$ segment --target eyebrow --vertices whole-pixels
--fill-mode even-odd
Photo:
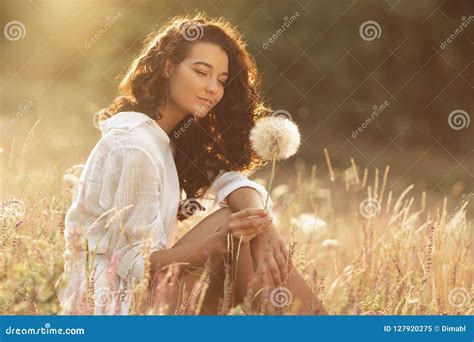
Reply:
[[[205,62],[199,61],[198,62],[194,62],[193,65],[200,64],[201,64],[212,69],[213,67],[212,65]],[[225,75],[228,76],[228,73],[227,72],[223,72],[222,74],[221,72],[221,75]]]

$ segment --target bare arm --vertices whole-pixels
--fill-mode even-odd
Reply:
[[[250,187],[242,187],[237,189],[230,194],[229,194],[227,198],[227,202],[232,210],[235,212],[249,207],[260,208],[264,208],[264,204],[258,192],[254,189]]]
[[[276,285],[281,283],[287,277],[288,269],[287,259],[288,255],[286,245],[275,225],[271,224],[268,230],[258,235],[250,241],[250,245],[252,257],[257,272],[263,272],[267,275],[267,280]],[[250,187],[242,187],[232,192],[227,198],[227,202],[232,210],[236,211],[244,209],[248,207],[264,208],[264,204],[262,198],[256,190]]]
[[[194,266],[203,266],[206,262],[208,253],[219,252],[223,253],[227,252],[226,241],[227,232],[217,232],[208,236],[201,240],[181,246],[179,246],[163,250],[152,252],[149,259],[151,264],[150,271],[152,280],[161,267],[167,266],[173,263],[185,263]]]
[[[184,263],[191,266],[203,266],[207,260],[208,254],[218,252],[227,253],[227,243],[228,235],[233,237],[244,243],[248,243],[251,239],[267,229],[271,223],[268,214],[265,210],[258,208],[246,208],[230,215],[228,219],[223,223],[221,229],[197,241],[181,246],[177,246],[169,249],[152,252],[149,259],[151,266],[150,272],[153,279],[160,268],[175,263]]]

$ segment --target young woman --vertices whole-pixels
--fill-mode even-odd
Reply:
[[[311,291],[297,271],[288,272],[289,263],[287,247],[270,218],[271,203],[264,211],[263,200],[267,194],[262,186],[247,179],[242,173],[251,170],[263,162],[250,149],[249,134],[256,118],[269,113],[260,100],[256,67],[239,33],[227,22],[198,15],[193,18],[175,17],[158,32],[150,34],[141,53],[133,62],[119,87],[119,95],[111,105],[100,113],[102,137],[92,151],[87,161],[74,200],[65,217],[65,270],[56,286],[63,314],[80,313],[91,294],[94,313],[134,313],[134,301],[129,298],[116,298],[113,293],[130,290],[140,279],[161,280],[167,267],[178,264],[182,266],[176,278],[178,283],[167,296],[169,313],[175,313],[184,288],[190,290],[206,269],[209,273],[201,314],[217,314],[224,294],[224,260],[231,254],[233,278],[232,304],[242,303],[245,298],[258,298],[261,287],[275,288],[285,282],[300,314],[311,314]],[[212,212],[174,244],[176,223],[189,217],[199,205],[197,199],[211,195],[220,208]],[[238,258],[227,248],[231,242],[238,247]],[[179,204],[183,190],[187,199]],[[318,305],[319,314],[325,310]],[[257,286],[248,287],[252,281]]]

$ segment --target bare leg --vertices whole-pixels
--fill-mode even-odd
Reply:
[[[220,300],[224,297],[223,287],[225,275],[224,271],[224,267],[226,256],[223,254],[217,253],[209,256],[209,269],[210,283],[205,292],[205,297],[202,307],[201,314],[208,315],[214,315],[218,314]],[[185,245],[200,240],[213,233],[217,227],[225,221],[233,212],[230,208],[222,208],[217,210],[202,220],[181,238],[175,243],[174,247]],[[170,306],[176,306],[184,302],[192,297],[191,292],[196,283],[201,277],[204,267],[187,267],[181,267],[181,271],[178,277],[178,282],[174,286]],[[203,264],[207,261],[203,259]]]
[[[238,246],[238,243],[234,243],[234,256],[230,259],[233,283],[233,288],[231,301],[235,305],[245,302],[249,303],[252,311],[258,308],[263,299],[264,292],[260,291],[263,287],[263,283],[255,274],[249,244]],[[219,305],[224,297],[225,263],[226,257],[222,254],[210,255],[209,266],[210,283],[205,293],[201,314],[208,315],[215,315],[219,313]],[[312,295],[311,290],[299,272],[295,269],[289,274],[287,285],[297,309],[297,314],[306,315],[317,313],[326,314],[324,308],[314,303],[317,310],[311,314],[311,301]],[[220,208],[202,220],[180,239],[174,246],[185,245],[203,238],[210,234],[234,212],[229,208]],[[190,296],[190,291],[200,278],[204,268],[198,268],[184,267],[178,278],[180,282],[173,287],[174,291],[170,305],[175,306]],[[265,313],[270,314],[275,313],[276,309],[269,303],[263,309]],[[183,287],[186,292],[183,299]]]

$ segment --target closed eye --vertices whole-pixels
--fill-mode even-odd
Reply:
[[[197,70],[194,71],[200,75],[205,76],[206,76],[208,75],[204,72]],[[224,86],[226,85],[227,81],[223,81],[219,80],[220,83]]]

